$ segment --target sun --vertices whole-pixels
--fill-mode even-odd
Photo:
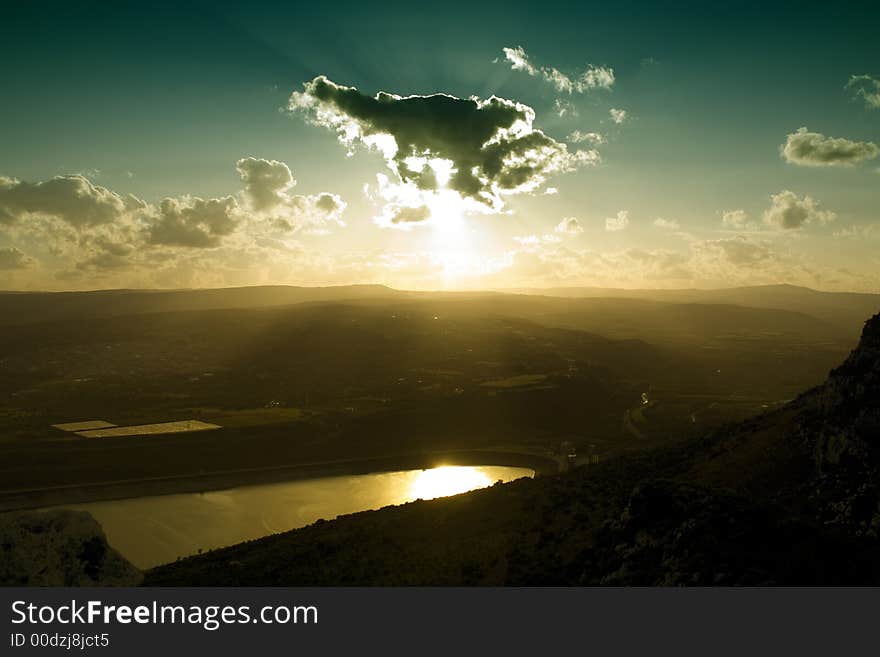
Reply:
[[[445,283],[454,285],[457,279],[472,273],[478,256],[475,252],[471,228],[466,218],[464,204],[457,192],[445,190],[435,195],[430,204],[431,218],[430,228],[431,234],[430,256],[433,262],[441,268]]]

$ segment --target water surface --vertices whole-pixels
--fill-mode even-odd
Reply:
[[[321,518],[332,519],[339,515],[422,499],[431,499],[488,486],[499,480],[508,481],[535,474],[531,469],[495,466],[445,466],[439,468],[323,478],[243,487],[211,492],[178,494],[89,503],[67,507],[90,512],[102,526],[110,544],[139,568],[148,568],[205,550],[226,546],[307,525]]]

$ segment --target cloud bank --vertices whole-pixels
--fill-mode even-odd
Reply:
[[[7,177],[0,176],[0,223],[10,224],[27,215],[34,214],[52,215],[72,226],[78,228],[111,223],[128,211],[143,206],[143,202],[132,196],[123,197],[103,187],[95,185],[82,175],[64,175],[41,182],[31,183]]]
[[[29,267],[33,264],[33,260],[17,248],[13,247],[0,248],[0,270],[6,270],[23,269]]]
[[[151,204],[130,195],[122,195],[95,184],[82,175],[58,176],[45,181],[31,182],[0,176],[0,270],[7,272],[34,268],[39,275],[60,281],[99,277],[112,272],[114,277],[140,272],[155,281],[158,274],[177,270],[174,285],[179,285],[184,270],[212,260],[213,254],[222,253],[223,264],[266,261],[292,248],[290,237],[302,232],[324,232],[329,225],[344,225],[340,217],[347,204],[336,194],[296,195],[290,192],[296,183],[286,163],[249,157],[240,159],[236,165],[244,186],[235,194],[208,199],[187,195],[166,198]]]

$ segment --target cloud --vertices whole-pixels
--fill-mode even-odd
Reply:
[[[628,118],[628,113],[626,109],[611,108],[609,111],[609,115],[611,119],[614,123],[619,125],[624,123]]]
[[[23,269],[29,267],[34,264],[34,260],[26,255],[16,247],[4,247],[0,249],[0,270],[8,270]]]
[[[596,285],[617,287],[622,284],[644,286],[648,280],[660,283],[689,280],[692,274],[687,267],[690,258],[686,254],[669,251],[631,248],[616,252],[603,252],[575,249],[559,244],[534,244],[510,254],[507,266],[498,273],[499,284],[510,286]]]
[[[856,97],[860,97],[864,100],[866,108],[871,109],[880,109],[880,80],[866,74],[861,75],[852,75],[844,88],[852,91]]]
[[[627,228],[629,224],[629,213],[625,209],[617,212],[615,217],[606,218],[605,223],[606,231],[621,231]]]
[[[289,168],[284,162],[247,157],[239,159],[236,163],[236,168],[244,184],[243,193],[252,209],[259,212],[270,211],[287,203],[289,197],[287,193],[296,183]]]
[[[197,197],[167,198],[161,202],[155,221],[150,227],[148,241],[153,244],[200,248],[208,248],[218,246],[222,237],[231,234],[239,223],[234,213],[238,206],[234,198],[228,195],[222,198],[205,200]]]
[[[297,182],[286,164],[279,161],[249,157],[239,159],[235,164],[244,185],[241,195],[245,206],[259,216],[271,219],[274,226],[282,230],[296,231],[305,228],[313,230],[321,230],[328,223],[344,224],[341,217],[347,205],[338,195],[327,193],[303,196],[290,193]]]
[[[586,142],[595,146],[604,144],[606,141],[605,137],[601,134],[596,132],[583,132],[579,130],[574,130],[569,134],[567,138],[570,142],[577,143],[582,143]]]
[[[6,177],[0,177],[0,223],[15,223],[30,215],[53,216],[76,228],[81,228],[114,222],[129,210],[144,206],[143,202],[132,196],[123,197],[103,187],[95,185],[82,175],[56,176],[48,181],[32,183]]]
[[[666,230],[678,230],[680,227],[679,223],[675,220],[669,220],[659,217],[654,220],[653,225],[658,228]]]
[[[554,229],[555,232],[571,235],[579,234],[584,232],[584,230],[578,219],[574,217],[566,217],[561,220]]]
[[[644,248],[628,248],[618,251],[599,251],[571,248],[564,244],[544,244],[535,239],[509,255],[506,265],[496,275],[496,285],[515,286],[592,285],[618,287],[718,287],[772,284],[782,281],[819,288],[828,287],[836,289],[872,289],[880,279],[874,274],[846,272],[816,265],[804,256],[778,249],[774,241],[780,237],[768,232],[769,239],[758,239],[752,236],[735,235],[718,239],[690,240],[686,251]]]
[[[7,246],[0,250],[0,267],[7,269],[39,264],[28,277],[51,289],[59,283],[91,287],[151,284],[179,286],[193,283],[183,270],[226,268],[234,278],[217,284],[243,282],[239,263],[252,269],[262,267],[261,263],[276,260],[282,268],[292,244],[290,234],[327,232],[324,227],[330,220],[342,224],[340,216],[346,205],[340,196],[326,192],[304,196],[291,194],[295,181],[286,165],[278,161],[243,158],[236,163],[244,188],[231,195],[205,199],[187,195],[166,198],[156,205],[100,187],[80,175],[60,176],[41,182],[26,182],[0,176],[0,231]]]
[[[738,209],[734,210],[727,210],[722,213],[722,223],[727,227],[737,229],[743,229],[748,223],[748,215],[743,209]]]
[[[291,94],[289,109],[305,114],[309,122],[336,131],[339,141],[352,148],[357,142],[380,151],[401,184],[410,186],[428,195],[443,189],[452,190],[484,211],[497,212],[503,208],[505,195],[532,192],[552,175],[567,172],[583,165],[596,163],[599,158],[595,150],[570,152],[565,144],[557,142],[533,126],[535,114],[530,106],[494,96],[484,100],[474,97],[463,99],[445,94],[404,97],[384,92],[369,96],[320,76],[304,84],[304,91]]]
[[[862,161],[873,159],[880,153],[880,148],[872,142],[861,142],[853,141],[843,138],[830,138],[819,133],[811,132],[805,127],[801,127],[794,133],[788,135],[785,144],[780,147],[781,156],[789,163],[805,166],[851,166]]]
[[[845,227],[833,233],[833,237],[839,239],[853,238],[858,239],[871,239],[880,237],[880,224],[866,224],[864,225],[853,225]]]
[[[73,289],[115,287],[193,287],[312,281],[316,283],[331,282],[313,249],[307,249],[291,239],[289,231],[280,234],[270,216],[250,209],[248,194],[243,191],[214,199],[200,199],[185,195],[127,209],[110,222],[72,225],[64,213],[26,212],[0,224],[0,237],[7,246],[0,248],[0,267],[6,280],[41,289]],[[337,211],[341,198],[325,193],[303,198],[313,199],[316,210],[326,214]],[[46,194],[46,185],[30,182],[28,186]],[[307,263],[316,267],[315,271],[301,271]],[[39,208],[49,207],[40,198]]]
[[[557,235],[551,234],[545,234],[541,236],[536,235],[520,236],[516,236],[512,239],[523,247],[535,247],[541,245],[555,244],[561,242],[561,238]]]
[[[820,209],[818,202],[808,196],[800,198],[793,192],[784,190],[771,196],[771,205],[764,213],[764,221],[769,225],[783,229],[797,229],[809,223],[827,223],[836,219],[836,213]]]
[[[773,259],[777,256],[768,244],[752,240],[744,236],[738,235],[732,237],[713,240],[706,240],[696,243],[695,248],[697,252],[701,252],[711,258],[722,258],[731,264],[737,266],[754,266]]]
[[[558,98],[554,100],[554,111],[557,116],[561,118],[568,116],[574,118],[580,115],[574,104],[567,100]]]
[[[426,221],[430,216],[430,209],[425,206],[411,207],[404,206],[396,208],[390,221],[395,224],[406,223],[416,223]]]
[[[616,78],[612,68],[589,65],[580,73],[575,76],[571,77],[552,67],[535,66],[522,46],[502,48],[504,57],[514,71],[522,71],[533,77],[539,77],[549,83],[560,93],[582,93],[594,89],[610,89],[614,84]]]

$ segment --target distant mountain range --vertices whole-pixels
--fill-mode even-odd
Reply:
[[[658,308],[657,304],[735,306],[791,312],[814,318],[855,338],[861,322],[880,307],[880,294],[824,292],[788,285],[762,286],[707,290],[636,290],[584,287],[506,290],[502,291],[421,292],[397,290],[379,284],[323,287],[263,286],[231,288],[171,290],[105,290],[74,292],[0,292],[0,326],[63,319],[95,318],[135,314],[266,307],[321,302],[388,300],[473,299],[483,303],[490,299],[495,306],[508,309],[522,295],[569,299],[568,305],[544,301],[551,313],[561,308],[564,312],[572,311],[571,300],[578,299],[576,308],[614,312],[622,308],[649,311]],[[720,308],[712,312],[719,321],[726,321],[717,314]]]
[[[506,292],[575,298],[607,298],[644,299],[674,303],[729,304],[762,308],[771,308],[801,312],[838,325],[852,326],[854,322],[860,323],[880,308],[880,294],[841,292],[825,292],[787,284],[755,286],[702,290],[696,289],[636,289],[581,287],[559,287],[555,288],[506,290]]]
[[[379,298],[386,298],[406,294],[381,285],[356,285],[327,287],[264,286],[230,288],[173,290],[131,290],[127,289],[72,292],[0,292],[0,307],[4,311],[0,316],[0,325],[5,325],[64,319],[95,318],[136,314],[280,306],[310,302]]]

